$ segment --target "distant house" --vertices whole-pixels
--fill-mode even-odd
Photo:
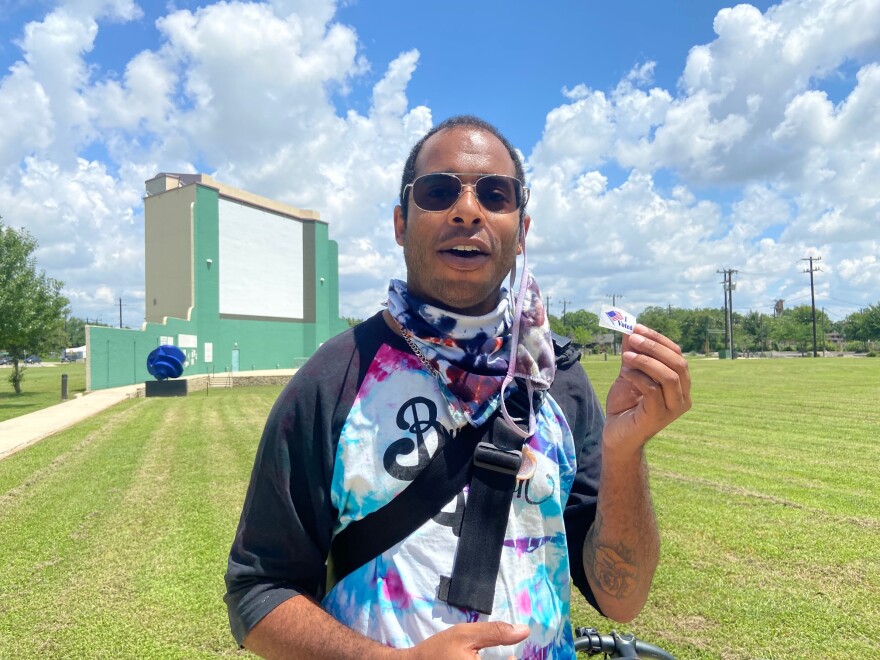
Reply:
[[[614,333],[597,333],[593,335],[591,343],[588,345],[592,348],[598,348],[600,352],[613,352],[614,337]]]
[[[66,356],[71,357],[77,360],[85,360],[87,356],[87,346],[83,345],[85,346],[64,349],[64,354]]]

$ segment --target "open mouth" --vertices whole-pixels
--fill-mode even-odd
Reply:
[[[457,246],[442,251],[448,254],[461,258],[470,259],[485,255],[486,254],[474,246]]]

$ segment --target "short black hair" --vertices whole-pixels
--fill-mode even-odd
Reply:
[[[471,127],[489,132],[499,140],[507,150],[514,164],[516,177],[525,188],[525,177],[523,163],[518,153],[506,137],[492,124],[478,117],[471,115],[458,115],[449,118],[434,127],[423,136],[412,148],[404,166],[401,181],[399,197],[403,220],[407,219],[408,207],[405,190],[407,186],[415,180],[415,167],[416,161],[425,142],[431,137],[442,130],[460,127]],[[520,210],[520,218],[524,218],[525,210],[525,204]]]

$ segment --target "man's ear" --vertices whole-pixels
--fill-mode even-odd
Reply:
[[[519,240],[517,248],[517,255],[522,254],[524,246],[525,239],[529,229],[530,225],[530,217],[527,213],[523,218],[520,224],[520,233]]]
[[[396,205],[394,209],[394,224],[395,238],[398,245],[403,246],[404,244],[404,238],[406,227],[406,221],[403,215],[403,211],[401,205]]]

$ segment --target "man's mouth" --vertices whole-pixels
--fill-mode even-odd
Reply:
[[[476,257],[486,254],[476,247],[471,245],[458,245],[442,251],[454,256],[467,259]]]

